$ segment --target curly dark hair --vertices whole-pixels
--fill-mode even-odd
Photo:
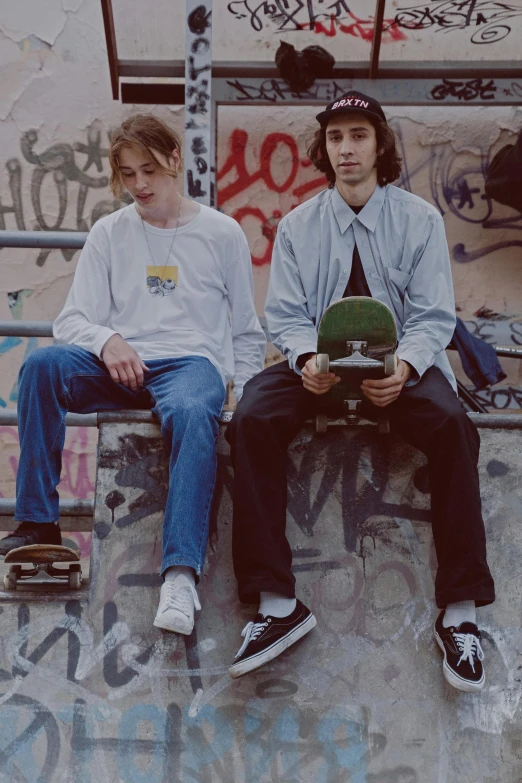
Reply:
[[[402,160],[397,150],[395,134],[388,124],[373,118],[369,118],[376,132],[377,149],[382,151],[377,158],[377,180],[380,187],[393,182],[399,178],[402,168]],[[325,174],[328,181],[328,187],[333,189],[336,179],[335,173],[329,159],[326,147],[326,135],[327,123],[316,131],[312,142],[307,150],[307,155],[316,168]]]

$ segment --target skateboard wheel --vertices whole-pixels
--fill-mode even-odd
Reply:
[[[316,433],[326,433],[327,429],[327,418],[326,414],[317,414],[316,419]]]
[[[75,564],[70,567],[68,578],[68,585],[70,589],[75,590],[80,589],[82,582],[82,576],[81,567],[77,564]]]
[[[388,354],[384,356],[384,370],[385,376],[390,376],[395,374],[397,370],[398,365],[396,353],[392,354]]]
[[[9,571],[4,577],[3,581],[5,590],[10,591],[14,591],[17,587],[18,575],[16,571]]]
[[[316,359],[316,365],[317,369],[320,374],[325,374],[329,372],[329,354],[317,354]]]

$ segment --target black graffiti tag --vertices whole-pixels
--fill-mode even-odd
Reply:
[[[398,8],[394,20],[389,27],[395,26],[406,29],[417,30],[431,29],[437,32],[450,32],[456,30],[473,30],[470,40],[473,44],[488,44],[495,43],[504,39],[511,33],[513,20],[522,15],[522,8],[518,5],[488,0],[469,0],[462,2],[458,0],[451,0],[447,2],[436,2],[432,1],[430,5],[426,3]]]
[[[486,82],[482,78],[471,79],[466,81],[462,81],[444,78],[441,84],[435,86],[431,91],[431,97],[437,101],[443,101],[449,97],[456,98],[460,101],[469,102],[477,99],[484,101],[494,100],[497,89],[493,78]]]
[[[346,0],[336,0],[327,6],[323,5],[323,0],[273,0],[272,2],[264,0],[258,4],[249,0],[234,0],[228,4],[227,9],[236,19],[248,18],[251,26],[256,32],[262,31],[266,21],[275,25],[278,32],[314,30],[317,22],[340,21],[344,21],[351,17],[350,8]]]
[[[33,229],[45,231],[88,231],[97,220],[129,202],[130,196],[119,199],[102,199],[93,206],[89,221],[84,215],[87,198],[91,189],[105,189],[108,184],[108,177],[103,174],[103,162],[108,156],[108,149],[102,145],[102,135],[98,124],[94,123],[87,130],[87,142],[61,143],[55,144],[40,153],[36,152],[39,139],[37,131],[33,129],[23,134],[21,140],[21,149],[24,159],[34,167],[31,174],[30,194],[36,222]],[[5,217],[13,213],[18,231],[27,229],[22,200],[22,169],[19,159],[13,158],[6,162],[12,205],[3,205],[0,199],[0,229],[7,229]],[[50,176],[54,183],[58,200],[58,214],[51,224],[46,217],[42,204],[42,189]],[[69,227],[63,224],[70,199],[69,183],[77,183],[78,187],[76,206],[76,225]],[[42,248],[36,260],[37,266],[42,266],[52,250]],[[64,248],[61,252],[66,261],[70,261],[77,251]],[[83,167],[77,160],[78,154],[87,156]],[[92,176],[87,173],[93,166],[101,176]]]

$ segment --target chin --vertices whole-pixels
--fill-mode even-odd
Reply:
[[[349,185],[357,184],[363,180],[359,175],[342,173],[342,174],[338,175],[337,180],[346,184],[351,184]]]

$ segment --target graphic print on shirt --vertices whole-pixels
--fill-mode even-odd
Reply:
[[[178,266],[167,266],[161,269],[160,275],[156,266],[147,266],[147,277],[146,279],[149,292],[152,296],[167,296],[173,294],[178,285]]]

